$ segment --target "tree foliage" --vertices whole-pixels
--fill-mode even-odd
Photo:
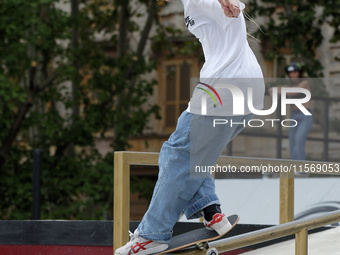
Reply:
[[[321,77],[322,73],[323,67],[316,54],[316,50],[322,43],[324,39],[323,34],[324,25],[328,23],[334,30],[331,42],[337,42],[340,38],[340,21],[338,13],[340,5],[339,0],[304,0],[300,1],[292,0],[264,0],[260,2],[255,0],[249,1],[249,12],[252,17],[260,16],[265,18],[265,24],[261,25],[261,29],[263,33],[259,30],[254,34],[261,39],[263,47],[263,51],[265,58],[271,60],[275,59],[280,60],[284,49],[289,49],[292,55],[301,59],[304,65],[305,70],[310,77]]]
[[[0,84],[0,167],[1,171],[0,186],[2,197],[0,204],[0,219],[26,219],[31,217],[32,171],[32,149],[39,148],[43,151],[42,172],[42,218],[86,219],[99,219],[110,213],[112,207],[113,151],[126,149],[130,135],[141,134],[146,127],[148,119],[152,116],[159,117],[157,106],[148,103],[148,98],[153,92],[153,87],[156,82],[146,77],[155,67],[155,62],[151,55],[145,52],[151,29],[157,19],[158,8],[157,1],[137,0],[134,7],[129,1],[91,0],[69,0],[65,1],[49,0],[4,0],[0,6]],[[111,151],[104,155],[99,152],[95,144],[98,139],[111,142]]]

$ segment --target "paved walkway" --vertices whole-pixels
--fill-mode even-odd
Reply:
[[[308,235],[308,255],[340,255],[340,227],[336,227],[336,228],[321,232]],[[242,254],[249,255],[295,255],[295,240],[290,240],[276,244],[259,249],[252,251],[244,253]]]

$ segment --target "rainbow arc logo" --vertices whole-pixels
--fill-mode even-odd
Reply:
[[[206,87],[212,91],[217,97],[222,107],[222,102],[220,97],[216,90],[211,86],[207,84],[201,82],[197,82],[197,83]],[[210,91],[204,88],[198,87],[195,88],[202,90],[208,94],[212,99],[214,102],[214,107],[217,107],[217,103],[214,96],[213,95]]]

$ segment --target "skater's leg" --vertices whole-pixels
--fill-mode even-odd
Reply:
[[[209,204],[219,203],[218,198],[214,191],[214,183],[210,181],[210,185],[201,185],[208,183],[205,178],[207,177],[211,178],[209,173],[200,173],[198,177],[190,176],[190,166],[193,171],[196,166],[209,166],[214,165],[224,148],[227,142],[230,141],[241,128],[237,125],[225,127],[213,127],[213,116],[207,116],[191,115],[185,111],[179,119],[176,130],[162,148],[159,159],[160,173],[149,208],[138,228],[138,232],[142,237],[160,242],[168,242],[171,237],[173,227],[183,210],[185,209],[187,217],[193,217]],[[232,117],[239,122],[246,118],[251,118],[251,116]]]

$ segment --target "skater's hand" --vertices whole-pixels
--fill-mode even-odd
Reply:
[[[233,17],[237,18],[238,17],[240,12],[239,5],[238,1],[236,0],[218,0],[219,2],[220,3],[225,15],[228,17]]]

